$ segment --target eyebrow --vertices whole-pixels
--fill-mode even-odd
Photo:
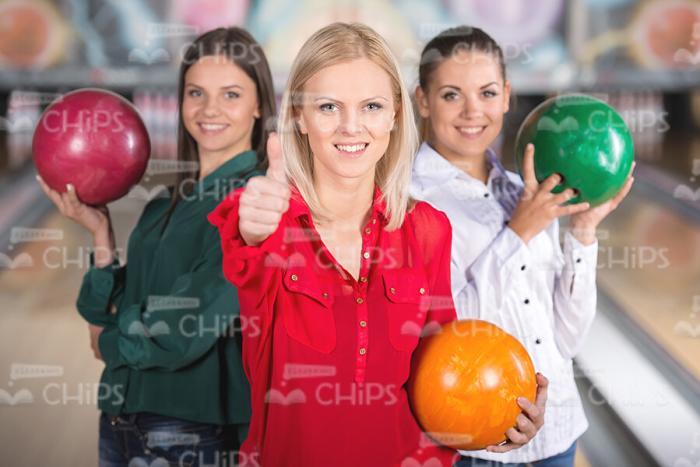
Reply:
[[[245,89],[241,86],[236,84],[230,84],[232,85],[228,85],[220,87],[220,89],[225,89],[238,88],[242,90]],[[193,86],[201,89],[204,87],[197,84],[189,82],[185,84],[187,85],[185,86]]]
[[[439,88],[440,91],[444,88],[449,88],[454,89],[461,92],[461,88],[457,86],[453,85],[444,85]],[[498,82],[494,81],[493,81],[489,83],[481,86],[480,89],[484,89],[492,85],[498,85]]]
[[[376,100],[380,99],[389,102],[389,99],[388,99],[383,96],[378,95],[370,98],[364,99],[360,102],[364,102]],[[320,100],[329,100],[335,102],[341,102],[336,99],[326,96],[319,96],[312,101],[316,102]]]

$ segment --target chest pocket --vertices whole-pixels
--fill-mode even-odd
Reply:
[[[429,307],[429,292],[425,276],[422,272],[407,268],[385,269],[382,274],[385,295],[388,301],[387,308],[390,344],[399,351],[412,351],[416,346],[421,335]]]
[[[330,287],[324,288],[316,275],[307,268],[298,268],[290,267],[284,272],[283,283],[285,291],[282,309],[285,330],[291,338],[321,353],[329,353],[335,349],[336,343],[336,329],[333,309],[334,297]]]

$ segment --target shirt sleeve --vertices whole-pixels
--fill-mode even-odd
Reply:
[[[476,259],[472,264],[462,264],[460,251],[455,251],[451,262],[452,276],[452,294],[454,298],[460,319],[481,319],[490,320],[488,314],[490,310],[500,310],[503,305],[503,301],[510,289],[509,285],[513,272],[519,272],[530,263],[530,250],[518,235],[507,226],[501,231]]]
[[[282,281],[282,271],[286,267],[288,256],[288,248],[284,241],[283,233],[285,229],[285,216],[283,216],[278,229],[258,246],[248,246],[239,233],[239,202],[243,187],[231,193],[208,217],[209,222],[218,227],[221,249],[223,253],[223,272],[227,279],[237,286],[242,322],[255,324],[252,326],[243,326],[242,334],[244,339],[248,339],[247,348],[264,348],[266,331],[271,327],[275,300]],[[250,379],[255,373],[254,365],[264,365],[265,352],[260,352],[244,359],[244,370]]]
[[[116,322],[116,315],[110,311],[113,305],[117,306],[123,294],[124,280],[127,266],[120,266],[119,260],[115,258],[111,265],[99,268],[94,265],[94,254],[90,253],[90,268],[84,276],[76,304],[78,311],[85,320],[92,324],[103,327]]]
[[[211,235],[204,239],[203,252],[190,271],[178,277],[167,294],[155,296],[150,294],[144,301],[120,308],[115,323],[109,324],[100,335],[99,344],[100,350],[107,367],[127,366],[138,369],[154,369],[166,371],[174,371],[188,365],[208,352],[222,336],[232,337],[232,326],[239,310],[235,288],[224,278],[222,270],[222,257],[216,231],[211,228]]]
[[[452,228],[448,218],[444,213],[431,207],[427,203],[419,202],[422,208],[416,207],[416,232],[426,261],[425,268],[429,279],[430,295],[430,305],[426,319],[426,326],[433,322],[443,324],[455,320],[457,317],[451,292],[451,282],[450,261],[452,245]]]
[[[566,358],[573,358],[579,351],[587,335],[595,316],[597,300],[596,279],[596,273],[598,246],[597,240],[591,245],[582,245],[569,231],[564,235],[563,258],[563,265],[556,275],[554,290],[554,310],[555,340],[562,356]],[[558,223],[556,223],[555,247],[557,251],[562,252],[559,244]]]

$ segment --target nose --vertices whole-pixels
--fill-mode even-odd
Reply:
[[[463,118],[473,117],[483,115],[483,110],[482,103],[477,95],[470,94],[465,96],[464,101],[460,115]]]
[[[358,134],[362,132],[362,124],[360,116],[356,110],[351,109],[347,109],[342,112],[341,116],[341,120],[339,130],[342,134],[347,135],[354,135]]]
[[[218,104],[215,98],[207,97],[205,99],[202,111],[205,117],[213,117],[218,115],[219,111]]]

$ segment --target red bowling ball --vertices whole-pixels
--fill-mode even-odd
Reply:
[[[73,184],[81,201],[90,205],[102,205],[123,197],[140,180],[146,169],[150,153],[150,140],[145,126],[137,111],[129,101],[115,93],[98,89],[82,89],[68,93],[51,104],[43,113],[34,132],[32,149],[35,164],[40,175],[50,188],[60,192],[66,192],[66,184]]]

